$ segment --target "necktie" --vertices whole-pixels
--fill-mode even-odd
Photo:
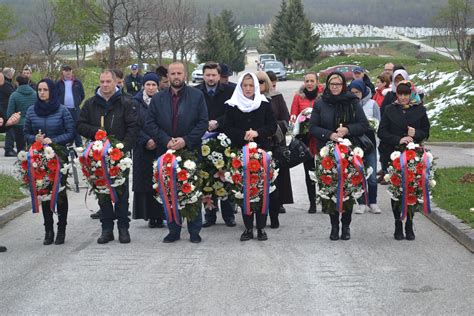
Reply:
[[[214,96],[215,92],[214,90],[209,90],[208,92],[209,96],[212,96],[210,97]]]

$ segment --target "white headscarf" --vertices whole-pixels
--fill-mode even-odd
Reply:
[[[399,75],[401,75],[404,79],[402,80],[405,80],[409,81],[410,79],[408,74],[407,71],[403,70],[404,69],[399,69],[394,72],[392,78],[393,78],[392,91],[395,92],[396,92],[395,78]]]
[[[225,102],[227,104],[233,107],[235,106],[241,111],[245,113],[251,112],[259,108],[262,102],[268,102],[264,95],[260,94],[259,83],[256,75],[252,73],[248,72],[240,76],[236,87],[231,98]],[[245,97],[241,86],[243,79],[247,74],[250,74],[254,82],[255,91],[254,92],[254,96],[253,100]]]

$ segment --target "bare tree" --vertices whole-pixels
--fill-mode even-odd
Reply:
[[[53,14],[52,8],[47,0],[41,0],[41,3],[31,19],[30,32],[34,35],[33,40],[38,47],[43,53],[47,60],[47,72],[50,76],[56,61],[56,55],[60,52],[64,45],[61,41],[57,33],[55,32],[57,20]]]
[[[109,38],[109,49],[108,66],[111,68],[115,68],[116,64],[116,60],[115,56],[116,52],[115,46],[117,41],[125,37],[129,34],[129,30],[134,21],[134,17],[132,13],[133,9],[134,1],[130,0],[98,0],[100,10],[95,10],[89,5],[87,1],[82,0],[81,3],[86,9],[88,15],[93,21],[99,25],[106,31]]]
[[[169,3],[164,0],[155,0],[152,13],[154,24],[153,22],[154,37],[152,42],[153,44],[149,47],[157,53],[153,54],[158,65],[163,65],[163,54],[169,47],[169,40],[166,32],[164,32],[166,24],[170,20],[169,15]]]
[[[435,21],[437,28],[437,35],[436,39],[440,41],[442,45],[446,50],[458,64],[460,68],[469,74],[474,80],[474,70],[472,62],[472,38],[468,32],[468,31],[474,27],[474,11],[473,0],[449,0],[447,5],[441,9]],[[456,46],[456,53],[450,49],[453,40]]]

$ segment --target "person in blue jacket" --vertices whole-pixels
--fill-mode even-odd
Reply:
[[[52,80],[46,78],[41,80],[38,84],[37,89],[37,102],[27,110],[24,128],[24,133],[26,141],[30,145],[36,141],[40,141],[44,144],[49,144],[53,143],[64,147],[64,151],[66,151],[65,146],[74,140],[74,121],[69,111],[65,106],[60,104],[55,84]],[[45,232],[44,245],[57,244],[64,244],[68,210],[68,201],[65,188],[59,194],[57,205],[58,221],[58,227],[56,239],[54,242],[54,227],[53,213],[50,207],[50,201],[42,201],[42,211],[44,219]],[[63,176],[61,186],[65,186],[66,177]]]

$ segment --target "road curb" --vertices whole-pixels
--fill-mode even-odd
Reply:
[[[426,145],[431,146],[440,146],[449,147],[468,148],[474,148],[474,142],[426,142]]]
[[[431,202],[432,206],[432,212],[426,216],[430,220],[444,230],[460,243],[468,249],[472,253],[474,253],[474,230],[468,225],[464,223],[459,219],[455,216],[447,212],[447,211],[436,206],[435,202]]]
[[[0,226],[1,226],[12,220],[27,211],[31,210],[31,200],[28,198],[26,198],[21,200],[17,201],[2,209],[0,209]]]

